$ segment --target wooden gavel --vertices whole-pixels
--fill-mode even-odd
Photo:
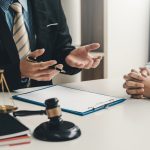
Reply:
[[[42,110],[34,111],[24,110],[13,112],[13,116],[16,117],[18,116],[21,117],[36,115],[47,115],[49,119],[51,119],[55,117],[59,117],[63,114],[62,113],[60,106],[58,104],[59,100],[56,98],[51,98],[53,99],[49,99],[45,101],[46,110]]]
[[[78,126],[77,126],[73,123],[72,122],[64,121],[63,120],[61,117],[62,116],[62,112],[60,107],[58,104],[59,100],[57,98],[53,98],[45,101],[46,110],[34,111],[18,111],[13,113],[14,116],[22,116],[39,115],[43,115],[43,114],[48,116],[49,121],[45,122],[41,124],[35,129],[33,134],[35,138],[40,139],[38,140],[49,141],[65,141],[72,140],[78,138],[81,134],[81,132]]]

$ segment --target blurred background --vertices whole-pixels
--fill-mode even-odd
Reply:
[[[125,74],[129,72],[133,68],[137,68],[145,65],[149,60],[149,34],[150,6],[150,0],[61,0],[67,20],[71,35],[73,40],[73,44],[77,47],[95,42],[99,42],[101,44],[101,48],[92,53],[92,55],[100,55],[104,57],[100,65],[96,69],[84,70],[80,73],[74,76],[60,75],[54,79],[54,84],[62,83],[77,82],[91,80],[107,78],[121,78]]]

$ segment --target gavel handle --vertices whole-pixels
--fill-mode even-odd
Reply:
[[[45,110],[33,111],[22,110],[20,111],[13,112],[13,116],[15,117],[19,116],[20,117],[30,116],[35,115],[46,115],[46,111]]]

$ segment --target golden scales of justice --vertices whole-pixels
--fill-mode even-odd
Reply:
[[[16,109],[17,111],[17,107],[16,107],[14,102],[12,98],[9,99],[9,97],[6,101],[4,94],[5,92],[5,88],[6,90],[10,95],[11,97],[11,94],[7,83],[4,75],[4,70],[1,70],[0,68],[0,84],[2,92],[1,94],[0,92],[0,96],[2,93],[2,97],[0,98],[0,102],[3,102],[3,104],[0,103],[0,113],[10,113],[15,111]],[[2,98],[4,99],[1,99]]]

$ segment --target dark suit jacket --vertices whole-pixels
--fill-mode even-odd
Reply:
[[[59,64],[60,63],[64,64],[64,68],[67,72],[69,74],[74,74],[79,72],[80,70],[68,66],[65,62],[65,58],[74,48],[71,44],[72,40],[70,36],[64,13],[61,4],[60,0],[30,0],[32,8],[33,20],[35,32],[37,37],[36,42],[36,49],[43,48],[45,48],[46,52],[45,53],[41,58],[40,56],[40,60],[44,61],[51,60],[49,59],[57,60]],[[0,11],[0,69],[4,69],[5,71],[5,76],[9,86],[11,90],[17,89],[19,88],[23,88],[23,85],[21,83],[21,75],[19,67],[20,62],[16,46],[13,39],[12,34],[10,31],[6,22],[4,14]],[[31,84],[33,86],[39,86],[49,84],[52,82],[41,82],[33,81],[32,79]],[[52,24],[54,23],[58,23],[58,25],[56,26],[51,26],[47,27],[47,25]]]

